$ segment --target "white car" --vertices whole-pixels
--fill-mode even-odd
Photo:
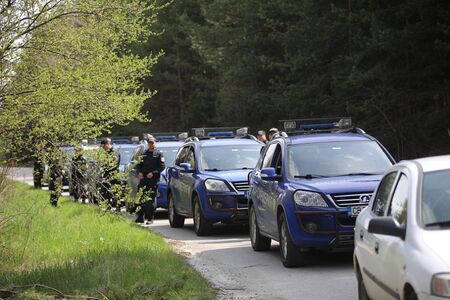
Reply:
[[[382,179],[367,208],[362,211],[356,220],[355,235],[354,266],[358,282],[358,299],[439,299],[450,298],[450,155],[447,155],[400,162],[391,168]]]

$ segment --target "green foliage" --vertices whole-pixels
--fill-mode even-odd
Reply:
[[[154,94],[141,86],[139,79],[145,76],[156,62],[159,54],[147,54],[140,56],[132,53],[129,46],[149,39],[154,34],[148,29],[154,22],[158,7],[151,3],[144,5],[138,0],[99,0],[95,1],[67,1],[60,10],[78,11],[77,14],[58,18],[49,25],[36,30],[21,54],[21,60],[15,67],[15,75],[3,100],[0,116],[0,135],[9,141],[7,148],[11,154],[22,156],[30,145],[46,148],[55,144],[78,143],[81,138],[93,138],[110,129],[113,124],[125,124],[134,119],[142,118],[140,110],[144,102]]]
[[[67,198],[63,198],[60,208],[52,208],[48,203],[48,194],[44,191],[37,191],[22,184],[16,184],[16,196],[6,209],[11,212],[22,212],[9,224],[7,234],[1,234],[0,239],[9,247],[4,251],[0,251],[0,288],[12,290],[14,286],[32,285],[38,283],[58,290],[66,295],[89,296],[101,298],[103,293],[108,299],[213,299],[215,294],[203,278],[186,264],[183,258],[172,252],[171,247],[159,236],[138,227],[120,216],[101,212],[97,207],[70,202]],[[25,290],[21,299],[41,299],[47,295],[55,294],[53,290],[37,287],[33,290]]]

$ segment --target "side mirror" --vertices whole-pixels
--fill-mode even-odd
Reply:
[[[181,167],[183,172],[188,173],[192,173],[194,170],[193,171],[192,167],[190,163],[181,163],[180,166]]]
[[[269,167],[267,168],[265,168],[261,169],[261,179],[265,180],[266,181],[275,181],[280,179],[280,176],[277,175],[275,169],[276,168]]]
[[[368,226],[368,232],[376,234],[379,234],[393,236],[398,237],[404,240],[405,238],[406,233],[406,229],[404,225],[400,225],[391,217],[379,217],[377,218],[371,219]]]

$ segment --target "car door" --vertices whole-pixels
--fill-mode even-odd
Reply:
[[[281,145],[277,143],[275,149],[273,157],[269,166],[275,168],[276,174],[280,180],[270,181],[265,181],[264,184],[267,195],[267,199],[264,204],[265,206],[265,210],[267,215],[267,219],[269,234],[273,236],[278,236],[278,231],[277,208],[283,193],[281,180],[282,176],[282,164],[283,158]]]
[[[267,202],[270,201],[268,191],[269,193],[268,187],[269,181],[264,180],[261,174],[261,169],[266,167],[270,167],[275,151],[277,145],[278,144],[274,143],[267,146],[263,155],[263,158],[259,167],[256,169],[252,178],[252,192],[251,197],[254,203],[256,211],[259,226],[260,230],[267,233],[271,232],[269,224],[269,213],[267,210]]]
[[[183,146],[178,152],[176,157],[175,166],[171,168],[170,173],[171,178],[170,179],[170,191],[173,196],[175,206],[178,212],[186,212],[186,208],[183,207],[184,202],[183,201],[184,194],[183,191],[183,182],[184,172],[180,165],[181,163],[185,163],[187,158],[188,152],[191,146]]]
[[[378,255],[379,243],[379,236],[368,232],[368,226],[370,219],[377,217],[381,217],[385,215],[388,205],[398,173],[396,170],[385,175],[381,181],[375,194],[369,217],[365,218],[362,222],[361,226],[356,229],[360,231],[355,233],[355,237],[358,241],[359,253],[358,260],[367,291],[371,298],[376,299],[384,299],[383,296],[385,292],[379,284],[379,278],[377,278],[379,259]]]
[[[403,286],[404,273],[406,269],[405,258],[405,242],[401,238],[387,235],[380,235],[376,234],[376,239],[378,243],[378,253],[376,253],[378,260],[377,267],[374,274],[380,281],[381,286],[384,291],[383,299],[399,299],[402,292]],[[391,217],[400,225],[406,226],[407,210],[408,200],[411,194],[410,187],[406,170],[402,170],[399,174],[386,212],[386,216]]]
[[[197,171],[197,162],[195,152],[195,148],[192,144],[187,150],[186,163],[190,163],[192,170],[188,171],[181,171],[180,175],[180,188],[182,192],[181,195],[182,199],[181,200],[182,204],[180,205],[187,214],[192,215],[192,194],[194,189],[195,183],[195,179],[194,175]]]

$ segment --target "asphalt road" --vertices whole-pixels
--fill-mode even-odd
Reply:
[[[352,267],[352,253],[329,254],[317,252],[311,253],[310,261],[307,267],[288,269],[281,264],[278,244],[273,242],[270,251],[264,252],[254,252],[251,247],[248,234],[248,228],[244,226],[216,226],[213,235],[208,237],[196,237],[191,219],[187,219],[183,229],[170,228],[165,212],[159,211],[153,224],[145,227],[162,235],[171,244],[177,252],[186,257],[188,262],[208,279],[219,291],[219,299],[287,299],[312,299],[316,300],[329,299],[357,299],[356,281]],[[32,184],[31,169],[22,168],[13,170],[12,174],[15,179]]]

